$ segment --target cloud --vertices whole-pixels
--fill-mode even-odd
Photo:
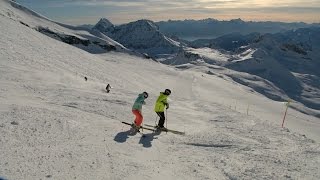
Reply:
[[[253,19],[261,18],[263,20],[272,18],[284,20],[294,20],[293,17],[300,21],[308,21],[319,22],[320,12],[320,0],[308,0],[307,4],[304,0],[221,0],[16,0],[23,2],[29,2],[30,6],[42,6],[47,5],[47,9],[43,10],[43,12],[49,12],[58,14],[60,12],[65,12],[66,18],[81,16],[82,17],[90,16],[91,19],[105,17],[110,19],[117,23],[122,23],[140,19],[143,18],[154,20],[181,19],[198,19],[213,18],[232,19],[236,18]],[[82,18],[87,21],[83,23],[90,23],[87,18]]]
[[[37,4],[46,4],[51,7],[73,7],[77,6],[86,7],[115,7],[136,10],[150,11],[154,10],[159,11],[161,10],[164,11],[168,9],[172,9],[192,11],[197,10],[197,11],[201,10],[206,11],[209,9],[243,9],[247,10],[261,8],[287,8],[296,9],[303,8],[301,9],[312,8],[320,8],[320,0],[308,0],[307,4],[304,0],[244,0],[17,0],[19,1],[28,3],[37,6]]]
[[[134,7],[138,6],[147,8],[158,7],[165,8],[169,7],[182,8],[191,8],[201,6],[203,7],[209,5],[217,5],[228,4],[237,2],[239,1],[233,0],[171,0],[173,1],[167,0],[67,0],[62,3],[65,5],[89,6],[107,6]]]
[[[122,11],[128,11],[128,13],[172,13],[176,14],[180,12],[181,13],[191,12],[198,13],[212,13],[223,12],[227,13],[235,11],[239,12],[244,11],[248,11],[259,12],[263,11],[270,12],[287,11],[291,13],[308,12],[314,12],[319,11],[320,5],[320,0],[309,0],[307,4],[304,0],[284,0],[280,1],[270,0],[170,0],[172,1],[166,0],[65,0],[61,3],[65,6],[76,6],[99,7],[114,8],[118,9]]]

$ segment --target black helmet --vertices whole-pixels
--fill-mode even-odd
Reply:
[[[147,92],[143,92],[145,98],[148,98],[148,93]]]
[[[170,95],[171,94],[171,90],[169,89],[165,89],[164,93],[165,91],[165,94]]]

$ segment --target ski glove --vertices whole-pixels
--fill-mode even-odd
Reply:
[[[166,109],[169,109],[169,104],[166,104]]]

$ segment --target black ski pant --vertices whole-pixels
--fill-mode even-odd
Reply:
[[[164,112],[156,112],[157,114],[160,118],[160,119],[158,123],[159,128],[160,127],[164,127],[165,120],[165,116]]]

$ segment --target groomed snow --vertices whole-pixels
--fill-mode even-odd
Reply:
[[[186,48],[187,52],[191,52],[195,54],[199,54],[202,58],[207,59],[209,59],[216,62],[227,62],[231,57],[232,56],[228,55],[222,53],[217,50],[209,48],[197,48],[199,49],[191,48]]]
[[[0,177],[10,179],[181,179],[320,179],[320,152],[319,139],[319,119],[289,109],[290,115],[304,118],[297,122],[288,120],[284,129],[280,128],[280,121],[285,104],[272,101],[224,77],[217,75],[209,75],[193,70],[179,70],[148,60],[122,53],[115,52],[98,55],[93,55],[74,47],[48,37],[9,18],[5,15],[0,15],[0,30],[0,135]],[[143,109],[144,123],[153,124],[156,117],[153,108],[156,98],[166,87],[172,90],[170,109],[167,112],[168,128],[185,131],[185,136],[144,131],[147,137],[143,138],[138,134],[134,136],[128,136],[129,127],[119,121],[132,122],[131,106],[139,92],[148,91],[149,96]],[[254,107],[255,113],[247,115],[244,111],[249,103]],[[108,95],[103,89],[109,82],[113,88]],[[85,75],[89,81],[84,80]]]

